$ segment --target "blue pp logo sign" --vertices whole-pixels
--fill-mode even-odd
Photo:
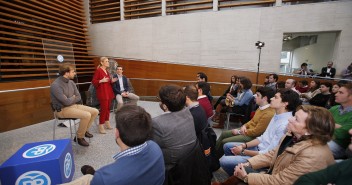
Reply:
[[[49,177],[46,173],[39,171],[30,171],[21,175],[16,181],[15,185],[51,185],[51,181]]]
[[[24,152],[22,156],[25,158],[34,158],[46,155],[50,153],[55,150],[56,146],[52,144],[45,144],[37,146],[31,148]]]
[[[69,178],[71,174],[73,164],[71,154],[69,153],[67,153],[65,157],[64,164],[64,173],[66,178]]]

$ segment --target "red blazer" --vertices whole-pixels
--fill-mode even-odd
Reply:
[[[99,67],[95,72],[92,82],[96,89],[96,95],[98,100],[110,100],[114,99],[114,94],[112,89],[110,76],[107,70],[106,73]],[[109,81],[107,82],[99,83],[100,80],[104,78],[104,77],[109,78]]]

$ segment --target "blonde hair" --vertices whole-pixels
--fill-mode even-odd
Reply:
[[[102,63],[105,59],[109,59],[106,57],[100,57],[100,62],[98,66],[99,67],[103,66],[102,65]]]

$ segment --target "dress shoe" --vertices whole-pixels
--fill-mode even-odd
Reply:
[[[92,134],[87,131],[86,130],[85,137],[90,138],[94,137],[93,136]]]
[[[76,143],[76,140],[78,144],[82,146],[89,146],[89,143],[87,141],[86,142],[84,138],[76,138],[75,136],[74,140]]]
[[[104,126],[105,125],[101,124],[99,126],[99,133],[104,134],[106,134],[106,132],[104,128]]]
[[[85,165],[81,167],[81,171],[83,175],[89,174],[94,175],[95,171],[95,170],[92,166],[88,165]]]
[[[113,129],[111,126],[109,121],[106,121],[105,124],[106,129],[110,129],[109,130]]]

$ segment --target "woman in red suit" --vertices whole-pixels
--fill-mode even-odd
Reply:
[[[104,129],[104,124],[107,129],[112,129],[112,128],[109,121],[110,111],[111,100],[112,101],[114,97],[113,89],[112,91],[111,83],[115,82],[118,79],[110,79],[109,71],[108,73],[107,69],[109,66],[109,62],[107,57],[101,57],[100,59],[100,63],[97,69],[94,74],[92,82],[96,89],[97,100],[98,99],[100,103],[100,109],[99,128],[99,132],[102,134],[106,134],[105,127]]]

